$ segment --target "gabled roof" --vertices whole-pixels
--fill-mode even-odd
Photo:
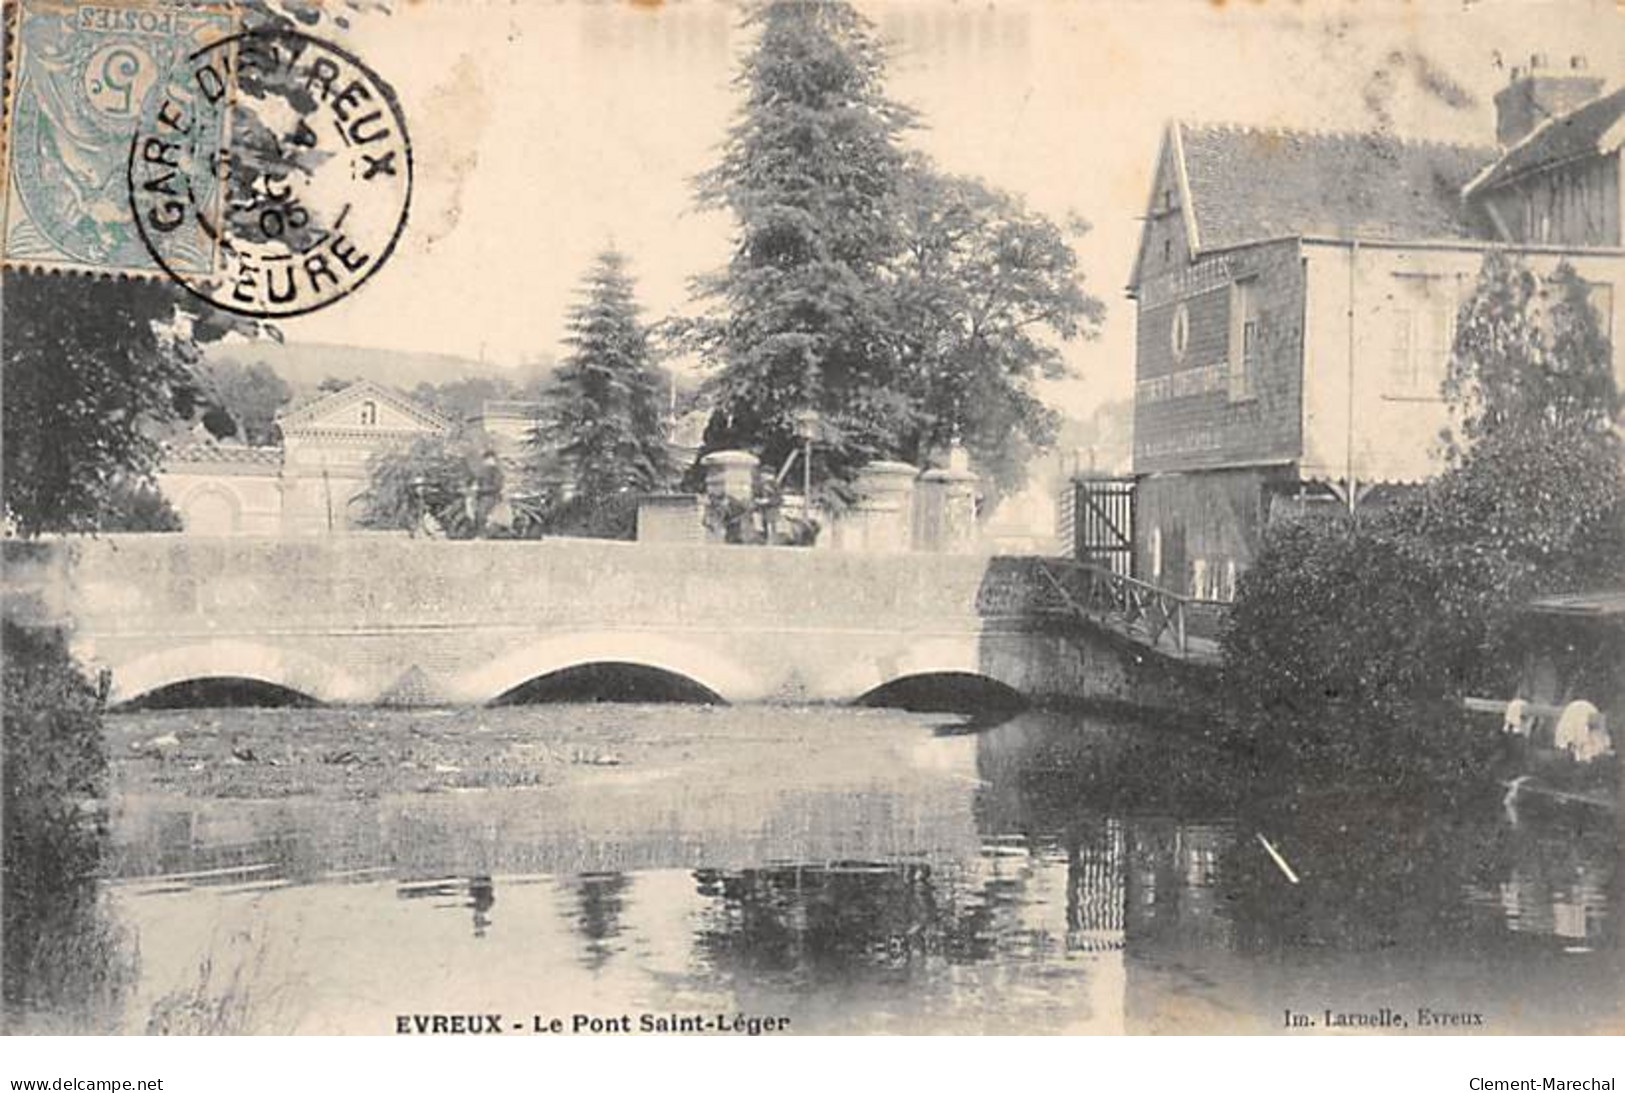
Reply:
[[[1194,250],[1205,252],[1263,240],[1310,236],[1392,240],[1489,239],[1489,226],[1467,205],[1461,193],[1468,180],[1496,158],[1494,148],[1397,139],[1377,133],[1333,133],[1288,129],[1265,129],[1175,122],[1171,128],[1183,182],[1188,186]]]
[[[1147,203],[1141,237],[1128,283],[1131,295],[1140,283],[1142,265],[1145,257],[1147,237],[1151,224],[1158,214],[1158,194],[1171,182],[1177,187],[1179,195],[1178,205],[1184,225],[1186,243],[1192,259],[1200,249],[1200,242],[1193,216],[1193,207],[1188,180],[1185,176],[1183,154],[1180,148],[1180,123],[1173,123],[1166,126],[1158,151],[1151,192]],[[1165,171],[1172,177],[1164,177]]]
[[[1621,88],[1565,114],[1544,121],[1469,182],[1463,194],[1469,198],[1510,181],[1520,175],[1588,155],[1606,154],[1618,151],[1625,138],[1625,89]]]
[[[422,426],[426,432],[449,432],[454,424],[438,413],[395,390],[363,378],[342,389],[310,400],[278,416],[277,421],[285,434],[291,429],[321,425],[325,419],[367,400],[391,407]]]

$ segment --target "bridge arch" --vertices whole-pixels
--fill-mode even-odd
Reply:
[[[210,641],[164,649],[124,663],[109,665],[113,677],[109,699],[113,703],[127,702],[175,684],[214,678],[239,678],[271,684],[325,702],[358,702],[368,698],[363,687],[343,670],[322,659],[275,646],[235,641]]]
[[[902,676],[857,697],[853,703],[862,706],[892,707],[919,712],[987,713],[996,711],[1010,715],[1028,706],[1029,700],[1014,688],[985,674],[964,672],[932,672]]]
[[[827,693],[844,701],[858,701],[887,686],[909,678],[930,676],[980,677],[1020,694],[1025,694],[1020,680],[1008,677],[997,662],[990,663],[981,634],[966,634],[950,637],[934,638],[916,642],[894,656],[860,660],[832,679],[825,689]]]
[[[762,698],[764,690],[756,678],[731,658],[714,653],[692,642],[641,631],[590,631],[554,635],[523,644],[490,663],[459,676],[451,686],[452,701],[486,704],[534,679],[589,664],[626,664],[655,669],[688,679],[732,704]]]

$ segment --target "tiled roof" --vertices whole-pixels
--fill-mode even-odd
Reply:
[[[283,461],[283,449],[278,446],[251,446],[205,442],[195,442],[166,447],[163,462],[166,467],[182,464],[280,466]]]
[[[1309,236],[1397,240],[1488,238],[1491,231],[1468,207],[1462,196],[1464,185],[1496,157],[1494,148],[1401,140],[1382,135],[1180,124],[1178,131],[1200,250],[1206,251],[1273,238]]]
[[[1465,192],[1469,196],[1494,187],[1530,170],[1572,159],[1579,156],[1616,150],[1625,136],[1625,128],[1618,125],[1625,113],[1625,88],[1621,88],[1559,117],[1550,119],[1538,126],[1467,186]]]

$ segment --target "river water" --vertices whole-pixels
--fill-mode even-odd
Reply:
[[[417,1014],[499,1014],[504,1033],[618,1020],[789,1018],[789,1032],[1290,1032],[1364,1020],[1389,1031],[1577,1032],[1621,1029],[1619,835],[1612,819],[1506,814],[1491,793],[1480,807],[1401,811],[1348,799],[1288,809],[1235,800],[1222,756],[1157,727],[1032,711],[992,725],[955,715],[849,709],[619,707],[626,734],[684,742],[669,761],[580,766],[559,786],[227,800],[173,792],[125,792],[114,809],[114,869],[106,890],[134,969],[122,1020],[124,1029],[389,1034]],[[558,733],[606,708],[548,704],[490,711],[512,732]],[[148,713],[182,734],[201,717],[230,720],[245,710]],[[376,712],[383,731],[411,732],[413,714]],[[308,710],[256,711],[294,731]],[[1463,1014],[1466,1025],[1427,1024],[1428,1014]]]

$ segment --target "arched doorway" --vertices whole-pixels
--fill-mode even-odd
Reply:
[[[206,536],[224,536],[237,534],[240,527],[241,503],[233,492],[218,486],[202,487],[186,497],[180,507],[184,532]]]

